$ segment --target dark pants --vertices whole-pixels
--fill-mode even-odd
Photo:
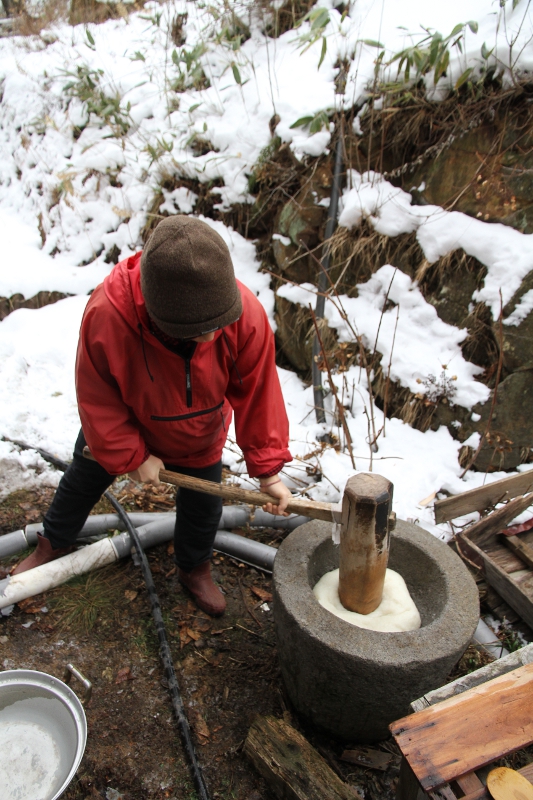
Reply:
[[[110,474],[96,462],[83,458],[83,447],[87,444],[81,430],[74,448],[73,460],[62,477],[51,505],[44,519],[45,534],[55,549],[73,545],[91,510],[116,477]],[[222,499],[217,497],[181,488],[176,493],[176,520],[174,542],[176,564],[186,572],[211,558],[214,540],[222,512]],[[184,467],[179,465],[165,464],[166,469],[187,475],[220,483],[223,465],[219,462],[211,466],[199,468]]]

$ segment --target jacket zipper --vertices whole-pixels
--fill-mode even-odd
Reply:
[[[190,364],[191,364],[191,358],[185,358],[185,365],[186,387],[186,399],[187,407],[191,408],[193,403],[192,392],[192,384]]]
[[[150,419],[154,421],[177,421],[184,420],[208,414],[218,410],[222,408],[224,400],[214,407],[186,414],[174,416],[166,417],[168,416],[161,416],[151,415]]]

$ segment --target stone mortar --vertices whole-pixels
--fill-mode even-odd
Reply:
[[[281,671],[290,698],[298,712],[309,722],[337,738],[353,742],[372,742],[388,737],[388,724],[410,712],[410,702],[445,683],[448,675],[470,642],[479,618],[478,592],[474,580],[460,559],[450,548],[416,525],[399,521],[391,540],[389,567],[402,575],[421,615],[421,629],[403,633],[382,633],[356,627],[330,613],[318,603],[311,590],[323,574],[338,567],[339,548],[331,540],[331,523],[312,521],[292,532],[279,548],[274,564],[274,615]]]

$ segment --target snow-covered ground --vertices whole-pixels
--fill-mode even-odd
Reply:
[[[462,49],[452,47],[449,69],[435,86],[432,73],[426,77],[428,88],[437,98],[467,70],[497,62],[507,79],[533,67],[533,21],[528,1],[453,0],[446,4],[359,0],[343,18],[329,0],[317,4],[329,12],[329,21],[312,47],[301,46],[310,23],[274,39],[265,35],[264,20],[249,1],[231,4],[250,25],[251,37],[240,47],[230,35],[214,37],[222,28],[223,3],[176,2],[147,4],[142,13],[96,26],[56,26],[39,37],[0,39],[0,230],[1,236],[0,297],[54,290],[74,295],[40,310],[16,310],[0,324],[0,435],[29,442],[68,460],[79,426],[72,375],[77,334],[87,295],[112,268],[104,259],[112,247],[124,258],[140,248],[140,232],[147,221],[152,199],[167,177],[178,174],[205,183],[217,179],[221,210],[248,200],[248,175],[271,138],[269,122],[278,115],[276,134],[289,143],[297,157],[321,154],[329,146],[329,127],[312,134],[304,127],[290,128],[300,118],[360,101],[373,77],[378,42],[384,43],[385,59],[426,35],[421,25],[448,35],[458,23],[465,23]],[[475,379],[480,369],[464,359],[459,346],[467,333],[442,322],[409,277],[390,265],[382,267],[359,291],[358,298],[328,301],[325,314],[343,342],[359,334],[382,354],[394,380],[418,393],[423,380],[446,369],[454,383],[454,402],[468,409],[487,398],[488,390]],[[504,304],[533,266],[533,236],[434,207],[411,207],[410,197],[375,174],[353,174],[343,196],[339,224],[352,228],[365,216],[378,231],[392,236],[414,230],[429,262],[460,246],[487,266],[487,277],[473,300],[485,301],[497,317],[501,290]],[[369,397],[365,374],[354,367],[336,378],[347,414],[357,471],[371,468],[391,479],[395,486],[395,509],[399,517],[414,520],[445,539],[449,527],[434,525],[431,504],[419,504],[437,491],[460,492],[503,475],[471,473],[460,479],[459,445],[445,428],[424,434],[395,419],[387,421],[376,452],[369,452]],[[319,445],[325,427],[315,423],[312,393],[292,372],[279,370],[291,424],[292,464],[286,468],[287,478],[298,491],[312,483],[308,468],[319,468],[323,478],[308,491],[313,498],[337,501],[353,468],[350,454]],[[20,452],[7,442],[0,442],[0,494],[33,484],[57,482],[58,476],[34,451]],[[221,223],[208,220],[229,243],[238,277],[258,294],[273,323],[274,298],[267,275],[260,273],[253,244]],[[183,187],[164,194],[166,213],[193,213],[197,195]],[[346,55],[351,62],[345,98],[335,95],[335,62]],[[314,301],[312,286],[284,287],[278,294],[305,306]],[[187,13],[185,45],[174,45],[170,32],[177,14]],[[225,460],[237,471],[243,467],[231,434]],[[529,312],[533,300],[528,294],[507,323],[516,324]],[[197,141],[211,142],[212,151],[198,156]],[[375,431],[383,428],[383,414],[375,408]],[[200,68],[209,82],[207,89],[197,80]],[[382,314],[386,294],[394,306]],[[319,69],[324,39],[328,47]],[[173,91],[179,80],[184,91]]]

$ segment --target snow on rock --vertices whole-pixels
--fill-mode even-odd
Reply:
[[[374,347],[382,356],[382,367],[386,373],[390,362],[390,378],[415,393],[423,392],[423,382],[431,375],[440,375],[443,370],[449,378],[453,402],[468,408],[489,398],[489,389],[474,378],[484,370],[464,359],[460,346],[468,332],[441,321],[434,307],[425,300],[422,294],[410,277],[389,265],[381,267],[365,284],[358,284],[358,298],[344,296],[326,299],[325,315],[329,326],[336,329],[340,341],[354,341],[356,335],[362,335],[366,347],[372,351]],[[306,284],[299,286],[286,285],[279,288],[277,294],[292,302],[307,307],[315,301],[316,289]],[[384,309],[387,298],[395,305],[391,309]]]
[[[411,195],[392,185],[380,175],[371,171],[363,174],[352,171],[349,183],[350,187],[343,194],[339,225],[348,228],[357,227],[363,218],[368,220],[378,233],[393,236],[414,231],[427,259],[431,263],[459,248],[476,258],[488,268],[482,289],[473,293],[473,300],[486,303],[492,310],[494,318],[498,318],[502,302],[504,306],[519,287],[523,279],[533,268],[533,234],[524,234],[500,223],[486,223],[459,212],[448,212],[437,206],[413,206]]]

